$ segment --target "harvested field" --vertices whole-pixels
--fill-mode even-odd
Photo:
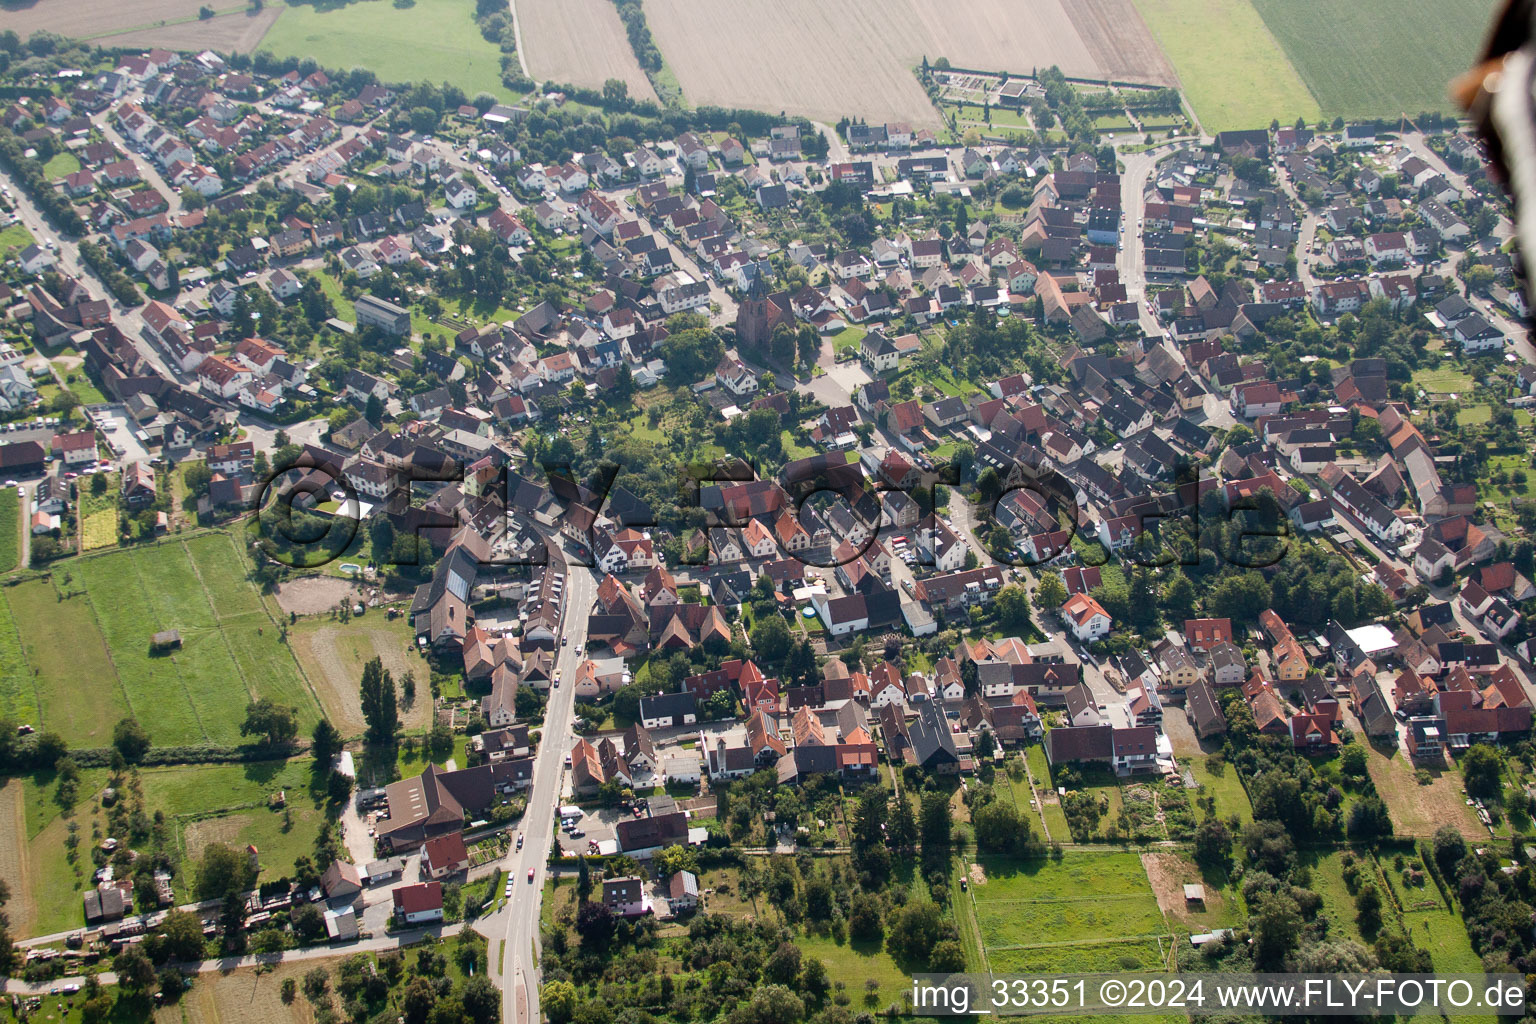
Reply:
[[[616,78],[625,82],[632,98],[655,101],[658,97],[636,59],[615,5],[609,0],[517,0],[514,5],[527,66],[532,78],[600,89],[607,79]]]
[[[812,0],[777,0],[765,6],[741,0],[654,0],[646,5],[647,18],[658,43],[690,102],[788,111],[831,122],[845,115],[934,126],[939,119],[912,71],[926,56],[931,62],[942,56],[958,67],[1026,73],[1056,64],[1068,75],[1102,77],[1112,69],[1117,76],[1159,82],[1172,81],[1145,27],[1124,0],[1094,0],[1086,4],[1047,0],[1007,3],[1002,0],[965,0],[960,4],[938,0],[856,0],[838,5]],[[1143,60],[1151,70],[1137,75],[1121,65]]]
[[[11,778],[0,787],[0,877],[7,881],[11,890],[11,899],[6,908],[18,935],[27,935],[36,914],[36,909],[26,839],[26,819],[24,786],[19,778]]]
[[[285,1004],[280,996],[283,982],[289,978],[301,983],[303,975],[315,966],[313,962],[296,961],[277,965],[268,973],[259,973],[249,968],[226,973],[210,973],[199,976],[190,990],[177,1002],[159,1009],[155,1017],[157,1024],[309,1024],[314,1019],[313,1005],[304,997]]]
[[[97,41],[105,45],[131,48],[156,46],[192,52],[210,49],[222,52],[249,52],[254,50],[283,10],[281,5],[271,2],[258,12],[251,12],[248,7],[241,7],[208,20],[196,20],[120,33]]]
[[[1459,772],[1443,769],[1431,770],[1433,781],[1428,785],[1418,785],[1415,767],[1400,750],[1394,749],[1388,758],[1373,745],[1367,745],[1369,774],[1389,810],[1396,835],[1428,838],[1443,825],[1454,825],[1468,840],[1486,840],[1489,834],[1466,803]]]
[[[209,48],[227,50],[245,40],[245,50],[255,43],[283,8],[275,3],[259,14],[248,14],[246,4],[213,3],[217,16],[201,21],[197,13],[207,0],[122,0],[109,4],[72,4],[49,0],[36,0],[32,2],[7,2],[0,6],[5,12],[6,25],[24,38],[41,29],[78,39],[87,39],[105,46],[162,46],[194,51]]]
[[[1074,0],[1065,6],[1082,39],[1096,59],[1103,77],[1116,80],[1169,84],[1177,81],[1173,67],[1151,33],[1132,0]]]
[[[419,660],[408,655],[409,631],[401,625],[394,629],[382,624],[366,624],[355,621],[347,625],[325,624],[312,629],[303,625],[289,633],[292,647],[316,689],[328,718],[346,736],[360,735],[365,727],[360,708],[358,691],[363,665],[373,657],[379,657],[398,682],[407,671],[416,670],[419,697],[410,707],[401,706],[402,723],[407,730],[423,730],[429,723],[431,701],[427,699],[426,668]]]

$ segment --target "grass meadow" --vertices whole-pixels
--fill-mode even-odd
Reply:
[[[1424,110],[1452,111],[1446,85],[1452,78],[1471,67],[1498,5],[1492,0],[1320,0],[1300,4],[1292,0],[1250,0],[1277,41],[1327,117],[1411,117]]]
[[[1173,64],[1190,103],[1206,132],[1267,127],[1273,118],[1291,124],[1299,115],[1314,123],[1323,112],[1285,50],[1249,0],[1136,0],[1136,6]],[[1312,23],[1318,33],[1331,31],[1329,23],[1319,18]],[[1310,19],[1313,5],[1296,5]]]
[[[980,856],[970,874],[969,901],[961,897],[960,912],[973,912],[987,964],[994,973],[1158,969],[1165,957],[1169,929],[1138,855],[1121,852],[1090,853],[1073,850],[1059,860]]]
[[[319,3],[288,6],[271,26],[258,47],[280,57],[311,57],[327,68],[344,69],[362,66],[374,71],[386,82],[447,82],[459,86],[470,98],[482,91],[504,98],[508,93],[501,83],[500,50],[482,37],[474,21],[474,5],[456,0],[418,0],[403,6],[379,0],[360,0],[352,3]]]
[[[263,696],[298,709],[301,729],[307,732],[319,715],[318,705],[290,649],[278,640],[278,629],[263,607],[228,534],[208,534],[185,542],[175,541],[78,559],[51,575],[5,588],[5,613],[0,616],[0,651],[15,648],[22,654],[0,671],[0,707],[61,733],[73,746],[105,747],[117,720],[131,714],[145,726],[156,745],[238,744],[246,704]],[[163,656],[149,653],[150,636],[168,628],[181,632],[182,648]]]
[[[20,531],[23,527],[23,520],[20,497],[13,488],[0,489],[0,573],[8,572],[17,567],[21,555]]]

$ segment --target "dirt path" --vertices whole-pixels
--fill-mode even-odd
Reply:
[[[11,890],[11,902],[6,905],[16,935],[29,935],[36,913],[33,891],[33,882],[26,837],[25,800],[22,781],[12,778],[0,789],[0,877],[6,880]]]

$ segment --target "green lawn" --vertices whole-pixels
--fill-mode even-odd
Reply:
[[[339,282],[329,274],[317,272],[313,275],[319,283],[322,291],[330,300],[338,318],[345,321],[351,321],[355,319],[355,308],[352,302],[344,296]]]
[[[48,181],[53,181],[74,173],[82,169],[79,161],[71,152],[63,151],[56,154],[44,164],[43,170],[44,176]]]
[[[1342,850],[1323,853],[1314,852],[1303,859],[1302,863],[1311,868],[1312,879],[1310,888],[1322,897],[1324,909],[1331,921],[1330,936],[1363,942],[1356,920],[1356,912],[1352,896],[1343,879]],[[1364,877],[1374,879],[1380,888],[1380,877],[1367,857],[1365,861]],[[1356,854],[1358,860],[1362,854]]]
[[[29,666],[23,657],[19,635],[8,603],[0,596],[0,714],[18,723],[36,723],[38,719],[38,701],[32,682]]]
[[[856,355],[858,346],[867,333],[859,327],[849,327],[834,335],[833,340],[835,352],[841,354],[851,349]]]
[[[5,597],[19,636],[26,664],[33,674],[33,684],[40,711],[36,727],[56,730],[74,746],[101,747],[109,746],[113,724],[130,713],[128,699],[120,684],[88,598],[77,588],[64,600],[49,578],[30,580],[5,590]]]
[[[1250,0],[1327,116],[1391,118],[1427,110],[1452,111],[1446,83],[1472,65],[1489,27],[1496,0],[1310,0]]]
[[[1217,815],[1223,818],[1236,813],[1244,824],[1252,820],[1252,807],[1235,769],[1231,764],[1226,765],[1220,776],[1212,773],[1205,757],[1192,757],[1183,759],[1182,764],[1190,770],[1201,787],[1198,792],[1191,794],[1192,798],[1214,795]]]
[[[86,480],[103,480],[106,484],[101,494],[97,495],[90,486],[78,486],[79,500],[77,510],[84,552],[116,545],[118,537],[118,519],[117,508],[118,476],[114,474],[100,474],[94,477],[82,478],[82,483]]]
[[[344,5],[288,6],[272,25],[258,46],[280,57],[312,58],[328,68],[345,69],[361,66],[377,72],[382,81],[397,83],[424,81],[456,84],[470,97],[484,91],[505,99],[509,95],[501,82],[499,48],[483,39],[474,21],[474,5],[456,0],[418,0],[403,6],[381,0],[364,0]]]
[[[1061,859],[1023,859],[995,856],[977,858],[987,880],[972,887],[984,943],[989,951],[996,947],[1027,946],[1078,941],[1089,936],[1108,939],[1164,933],[1166,928],[1139,857],[1135,853],[1071,851]]]
[[[1322,111],[1283,48],[1248,0],[1136,0],[1136,6],[1177,72],[1191,105],[1206,131],[1264,128],[1275,118],[1291,124],[1299,115],[1314,123]],[[1314,23],[1319,32],[1331,31],[1330,23],[1319,18]],[[1313,5],[1297,4],[1298,10],[1311,18]]]
[[[1458,426],[1477,425],[1485,424],[1490,421],[1492,416],[1492,408],[1483,402],[1458,409],[1456,415],[1456,422]]]
[[[7,487],[0,491],[0,573],[8,572],[17,567],[21,554],[20,533],[22,526],[21,503],[20,497],[13,488]]]
[[[1447,362],[1443,366],[1433,369],[1427,368],[1416,370],[1412,375],[1412,382],[1431,395],[1465,394],[1473,389],[1474,383],[1472,377],[1458,369],[1453,363]]]
[[[218,841],[239,849],[249,844],[258,847],[263,880],[291,873],[295,857],[312,852],[314,839],[325,812],[309,795],[310,758],[302,757],[291,760],[142,770],[141,775],[146,807],[163,811],[177,822],[177,840],[184,863],[196,860],[205,846]],[[285,796],[287,815],[268,806],[269,799],[279,792]],[[185,884],[192,881],[185,873],[176,879],[185,895]]]
[[[1530,496],[1533,486],[1530,478],[1536,471],[1531,469],[1526,458],[1518,455],[1500,455],[1490,457],[1488,467],[1479,479],[1480,497],[1484,500],[1492,500],[1507,502],[1516,497],[1525,498]],[[1493,483],[1492,475],[1502,470],[1506,475],[1506,482],[1501,485]],[[1517,471],[1524,472],[1528,476],[1524,483],[1516,483],[1511,475]]]
[[[1066,842],[1070,840],[1070,831],[1059,801],[1051,798],[1050,794],[1054,794],[1043,745],[1031,744],[1027,749],[1026,765],[1036,791],[1042,797],[1044,822],[1052,841]],[[1019,800],[1027,802],[1027,787],[1021,782],[1017,790]],[[1019,808],[1024,811],[1024,803]]]
[[[4,259],[32,244],[34,240],[27,228],[20,224],[14,224],[6,227],[0,231],[0,259]]]
[[[900,1006],[902,993],[910,990],[910,974],[899,967],[891,956],[882,949],[873,950],[866,944],[845,942],[839,943],[828,937],[802,934],[794,940],[804,957],[816,957],[823,962],[831,979],[844,982],[855,1000],[862,1000],[866,981],[872,979],[879,983],[879,1006],[884,1007],[894,1003]]]
[[[281,642],[227,534],[209,534],[185,544],[173,541],[78,559],[48,577],[11,587],[4,592],[36,694],[31,695],[14,672],[0,678],[0,695],[5,705],[25,712],[29,699],[40,707],[41,726],[59,730],[73,746],[105,747],[116,720],[131,714],[144,725],[156,745],[238,744],[246,704],[262,696],[298,709],[301,733],[308,733],[320,711],[291,651]],[[149,637],[166,628],[180,631],[182,647],[167,655],[150,655]],[[0,650],[8,644],[6,622],[0,620]]]

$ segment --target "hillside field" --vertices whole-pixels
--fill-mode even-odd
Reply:
[[[1314,123],[1323,113],[1283,47],[1248,0],[1136,0],[1136,5],[1176,71],[1189,103],[1206,132],[1267,127],[1273,118],[1287,124],[1301,116]],[[1302,7],[1298,0],[1281,0]]]
[[[1490,26],[1496,3],[1492,0],[1283,0],[1252,0],[1253,5],[1316,99],[1325,116],[1390,118],[1427,110],[1452,111],[1446,88],[1450,80],[1470,67]]]
[[[281,57],[313,58],[327,68],[345,71],[360,66],[374,71],[382,81],[397,83],[421,81],[437,84],[448,82],[460,87],[471,98],[482,91],[505,99],[507,92],[501,82],[500,49],[483,38],[474,21],[474,4],[468,0],[417,0],[403,7],[381,0],[358,0],[354,3],[289,5],[267,31],[257,48]]]
[[[145,726],[156,746],[238,744],[246,704],[261,696],[298,709],[301,729],[307,732],[319,715],[318,705],[291,651],[279,640],[278,629],[245,576],[245,566],[229,535],[214,532],[183,541],[177,540],[77,559],[48,576],[4,588],[5,611],[0,616],[0,650],[21,652],[0,676],[0,707],[39,727],[59,731],[72,746],[106,747],[116,720],[131,714]],[[149,653],[150,636],[168,628],[181,632],[182,648],[164,655]]]

